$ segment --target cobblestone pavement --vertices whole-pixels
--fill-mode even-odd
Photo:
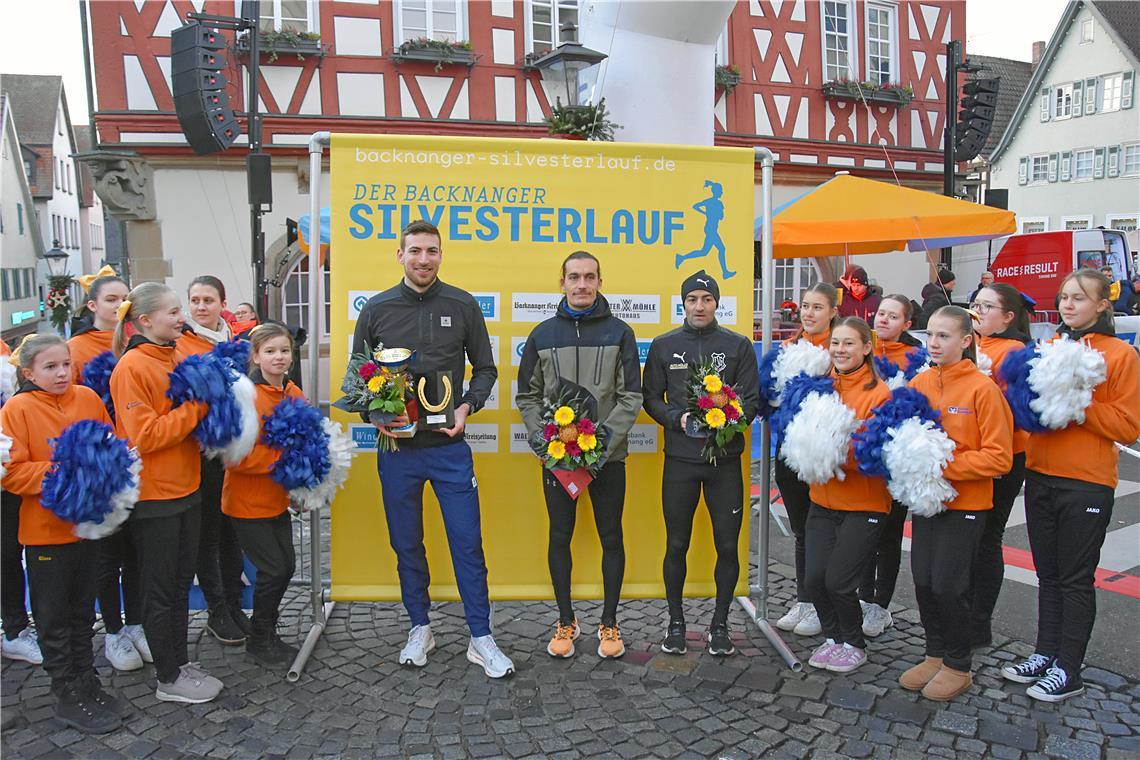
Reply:
[[[977,683],[968,695],[948,705],[933,704],[896,686],[900,672],[921,656],[921,632],[915,611],[897,608],[896,626],[871,643],[869,664],[845,677],[788,671],[738,608],[730,621],[740,654],[720,661],[704,654],[695,629],[689,655],[673,658],[657,651],[666,612],[661,601],[632,601],[622,606],[620,620],[629,651],[621,661],[600,661],[585,636],[573,660],[552,660],[543,649],[555,609],[548,603],[500,603],[495,610],[496,636],[519,670],[510,680],[490,681],[463,657],[467,641],[459,604],[441,605],[433,614],[438,648],[422,671],[401,668],[394,661],[405,634],[402,612],[393,604],[338,604],[313,660],[297,685],[248,661],[240,648],[224,648],[204,633],[204,614],[193,617],[191,636],[197,658],[227,686],[215,703],[184,707],[156,701],[150,671],[112,675],[101,656],[102,634],[96,635],[100,668],[113,689],[133,702],[135,713],[120,732],[88,738],[54,724],[47,678],[40,668],[5,661],[2,673],[3,726],[0,745],[4,758],[88,757],[92,758],[495,757],[601,757],[974,758],[1134,758],[1140,755],[1140,684],[1109,672],[1086,669],[1087,694],[1058,706],[1034,704],[1020,688],[999,679],[999,666],[1032,650],[1025,642],[1005,641],[976,659]],[[304,593],[293,590],[282,623],[286,634],[299,639],[308,625]],[[773,564],[773,617],[787,607],[793,585]],[[687,606],[691,629],[708,623],[710,603],[693,601]],[[598,605],[580,604],[584,624],[596,623]],[[814,641],[790,637],[792,646],[804,659]]]

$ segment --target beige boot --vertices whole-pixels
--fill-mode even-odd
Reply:
[[[933,701],[949,701],[960,695],[969,689],[973,682],[971,673],[956,670],[943,666],[934,677],[922,690],[923,696]]]
[[[941,668],[943,662],[942,658],[926,657],[924,661],[910,668],[900,676],[899,683],[905,690],[918,691],[924,688],[936,675]]]

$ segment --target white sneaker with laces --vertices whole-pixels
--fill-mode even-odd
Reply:
[[[4,658],[26,662],[36,665],[42,664],[43,658],[35,631],[28,626],[20,632],[15,639],[10,640],[5,636],[1,636],[0,653]]]
[[[109,633],[105,635],[104,655],[115,671],[128,672],[143,668],[144,664],[140,654],[127,634],[122,630],[117,633]]]
[[[141,657],[144,663],[153,663],[153,658],[142,625],[136,624],[128,624],[123,627],[122,633],[128,637]]]
[[[429,625],[417,625],[410,630],[407,641],[399,656],[399,664],[404,665],[411,665],[417,667],[423,667],[427,662],[427,655],[435,649],[436,644]]]
[[[807,613],[809,609],[813,607],[810,603],[796,602],[789,609],[776,623],[777,628],[787,631],[792,631]]]
[[[794,628],[793,633],[803,636],[812,636],[819,635],[822,631],[822,627],[817,613],[813,604],[808,604],[808,611]]]
[[[893,618],[890,612],[877,604],[871,604],[865,611],[862,625],[862,629],[865,636],[872,637],[876,637],[880,635],[887,629],[893,626]]]
[[[486,675],[491,678],[501,678],[513,674],[515,670],[512,660],[501,652],[491,635],[472,637],[467,652],[467,658],[470,662],[482,666]]]

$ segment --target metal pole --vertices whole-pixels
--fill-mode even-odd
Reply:
[[[802,664],[768,621],[768,564],[770,551],[769,514],[771,479],[771,463],[770,458],[771,430],[767,419],[761,419],[761,463],[760,496],[765,506],[758,520],[758,583],[750,588],[758,595],[756,604],[748,597],[738,597],[737,601],[752,618],[754,622],[789,668],[797,672],[802,670]],[[761,289],[761,302],[762,350],[767,353],[772,343],[774,300],[774,267],[772,241],[772,193],[774,158],[771,151],[762,147],[754,147],[755,158],[761,165],[762,192]]]
[[[958,71],[960,42],[953,40],[946,44],[946,67],[945,72],[946,100],[946,119],[944,133],[944,196],[955,197],[955,161],[956,127],[958,115]],[[948,268],[952,265],[952,247],[943,247],[941,254],[941,264]]]
[[[260,0],[251,0],[242,10],[248,10],[249,16],[243,19],[247,25],[249,40],[249,77],[246,109],[248,122],[249,155],[260,153],[262,149],[262,128],[258,105],[258,91],[260,75],[260,36],[259,32],[260,14]],[[268,319],[268,296],[265,273],[264,239],[261,220],[262,211],[260,199],[250,205],[251,243],[251,259],[254,280],[253,290],[259,318]],[[247,163],[247,185],[253,186],[253,166]]]

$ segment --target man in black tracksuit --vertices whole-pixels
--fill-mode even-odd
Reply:
[[[715,314],[720,296],[718,283],[702,270],[687,278],[680,288],[686,317],[683,326],[656,338],[651,344],[643,375],[644,408],[665,430],[665,461],[663,470],[662,499],[667,532],[667,544],[663,570],[671,623],[661,650],[675,655],[686,651],[682,596],[686,572],[686,560],[694,518],[702,489],[711,519],[717,556],[715,570],[716,606],[709,634],[708,653],[721,656],[734,653],[727,626],[727,616],[739,574],[738,543],[745,502],[740,458],[746,445],[743,433],[730,440],[714,465],[702,454],[707,438],[687,435],[690,366],[708,360],[723,381],[737,392],[742,408],[741,417],[750,424],[759,406],[759,374],[753,346],[747,338],[717,325]]]

